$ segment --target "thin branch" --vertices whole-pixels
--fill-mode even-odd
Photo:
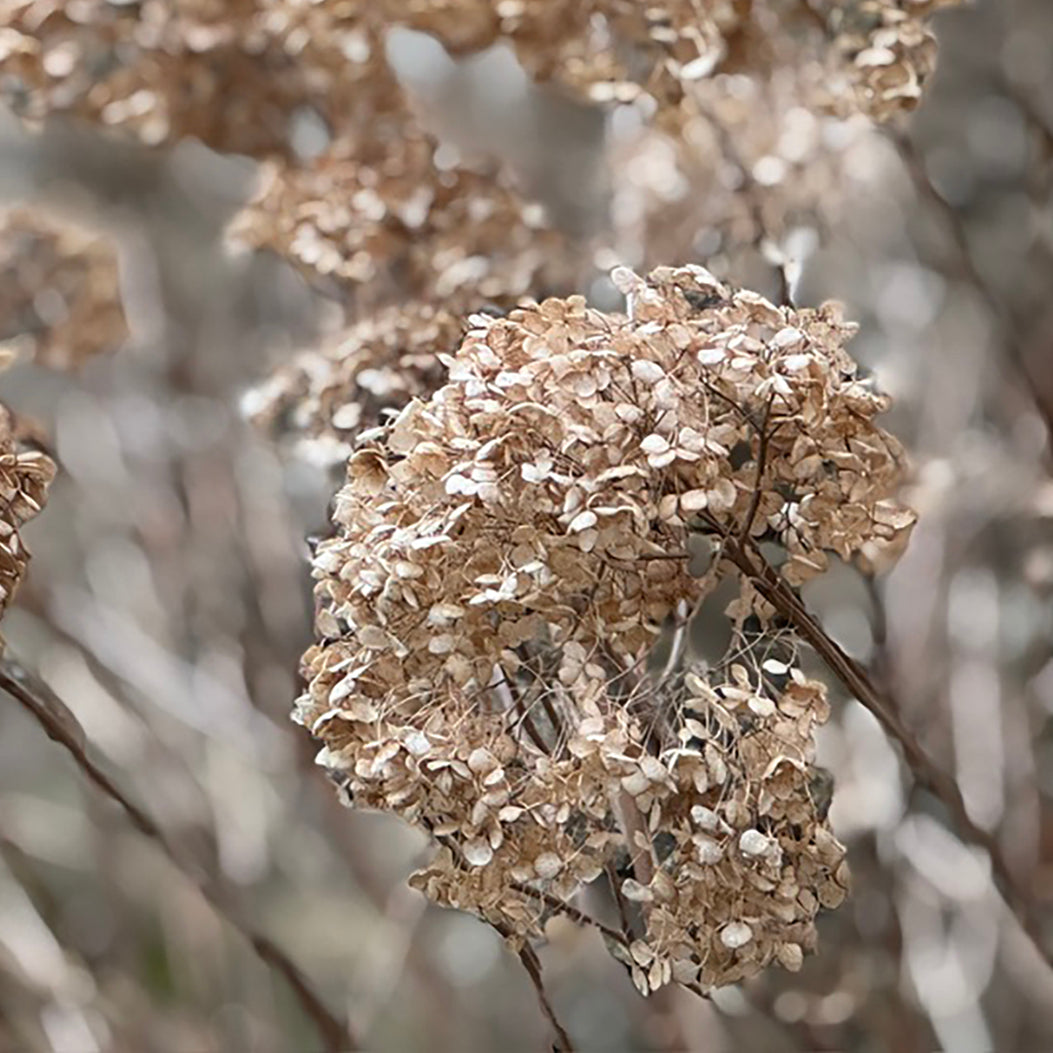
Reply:
[[[1043,391],[1030,366],[1021,344],[1024,338],[1020,326],[976,266],[961,213],[942,196],[930,177],[917,147],[907,135],[898,131],[889,131],[889,138],[896,148],[919,197],[929,205],[939,216],[954,243],[956,255],[953,262],[959,278],[965,281],[981,298],[1002,331],[1006,356],[1026,388],[1047,429],[1049,442],[1053,444],[1053,399]]]
[[[548,997],[543,980],[540,961],[536,952],[526,943],[519,951],[518,955],[535,989],[541,1009],[557,1036],[553,1049],[559,1053],[574,1053],[574,1047],[569,1035],[560,1023]]]
[[[122,809],[132,826],[142,835],[155,843],[172,864],[196,885],[215,911],[248,941],[259,958],[289,985],[304,1012],[313,1022],[321,1038],[326,1053],[346,1053],[359,1048],[346,1023],[335,1016],[310,986],[308,980],[283,949],[271,939],[241,919],[231,899],[220,891],[214,880],[202,877],[194,863],[182,859],[160,826],[147,811],[133,801],[90,757],[85,733],[72,712],[45,683],[5,653],[0,659],[0,687],[28,711],[51,739],[63,747],[89,782]]]
[[[740,533],[740,539],[744,541],[748,539],[756,516],[763,492],[763,480],[766,467],[769,443],[772,433],[769,427],[772,407],[776,395],[773,391],[766,404],[760,432],[755,484],[751,502]]]
[[[597,929],[601,933],[615,942],[628,948],[631,941],[622,933],[599,921],[568,903],[549,893],[531,887],[520,882],[513,881],[510,887],[522,894],[538,899],[555,912],[560,913],[579,924]]]

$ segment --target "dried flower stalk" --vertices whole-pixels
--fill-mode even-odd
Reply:
[[[0,688],[24,707],[40,725],[49,737],[64,748],[86,779],[124,812],[132,826],[160,849],[164,856],[195,885],[219,916],[244,936],[260,959],[289,985],[305,1014],[315,1024],[325,1053],[346,1053],[360,1048],[346,1024],[331,1012],[283,948],[244,919],[236,900],[214,879],[202,880],[198,863],[183,859],[156,820],[130,797],[90,756],[85,732],[73,712],[48,686],[9,655],[0,656]]]

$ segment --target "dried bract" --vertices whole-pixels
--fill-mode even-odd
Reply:
[[[129,334],[121,300],[115,246],[108,238],[30,209],[15,209],[0,215],[0,340],[19,338],[28,344],[34,358],[48,368],[75,369],[95,354],[121,346]]]
[[[898,113],[914,109],[920,100],[924,83],[935,69],[937,47],[930,23],[931,14],[938,8],[956,6],[963,0],[851,0],[847,2],[826,0],[821,5],[837,51],[848,66],[847,82],[852,91],[836,99],[833,104],[842,111],[856,109],[880,121],[886,120]]]
[[[763,663],[728,662],[669,681],[648,676],[645,664],[666,620],[695,608],[722,577],[740,580],[731,564],[719,559],[702,578],[688,572],[691,536],[764,540],[785,547],[784,577],[793,584],[821,572],[830,550],[848,559],[870,544],[891,545],[908,530],[913,516],[894,501],[901,468],[898,446],[873,421],[886,403],[859,380],[842,344],[852,331],[833,308],[794,311],[721,285],[700,267],[655,270],[646,281],[623,269],[613,276],[629,301],[627,317],[590,310],[580,296],[519,308],[503,319],[474,316],[459,352],[446,357],[450,380],[430,400],[410,402],[378,440],[363,441],[348,462],[348,482],[334,500],[335,536],[319,545],[315,558],[318,642],[303,659],[308,685],[296,715],[325,744],[318,761],[337,773],[356,805],[395,811],[429,831],[442,848],[414,883],[438,902],[474,911],[521,938],[538,934],[550,909],[602,874],[618,874],[619,895],[639,914],[639,940],[625,950],[636,982],[645,992],[673,979],[713,986],[750,975],[775,958],[793,969],[814,943],[814,913],[842,900],[847,879],[842,850],[808,795],[814,726],[828,716],[824,690],[776,655],[774,614],[744,578],[728,614],[738,633],[771,643]]]

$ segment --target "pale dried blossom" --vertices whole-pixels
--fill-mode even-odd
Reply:
[[[233,221],[229,233],[232,243],[274,251],[290,260],[314,281],[356,294],[359,303],[387,302],[408,297],[442,305],[444,309],[463,314],[490,303],[508,305],[527,295],[566,287],[574,271],[569,242],[547,225],[542,207],[524,200],[495,171],[458,166],[444,170],[435,165],[436,142],[409,123],[397,138],[385,141],[343,139],[305,165],[274,163],[267,168],[260,191]]]
[[[25,342],[35,360],[52,369],[74,369],[97,353],[119,347],[129,334],[120,294],[116,247],[109,238],[36,210],[20,208],[0,214],[0,339]]]
[[[55,464],[46,454],[24,441],[14,416],[0,403],[0,617],[5,612],[26,572],[29,554],[21,535],[21,528],[41,511],[46,501],[47,490],[55,474]],[[9,364],[9,355],[0,351],[0,372]]]
[[[914,109],[920,100],[924,84],[936,67],[937,44],[931,28],[931,16],[938,8],[958,6],[962,0],[824,0],[814,5],[825,18],[836,49],[848,66],[847,82],[852,92],[832,99],[832,105],[842,111],[855,109],[881,121],[889,119],[897,113]]]
[[[329,466],[347,460],[356,434],[383,422],[414,397],[428,397],[443,384],[446,374],[438,355],[455,349],[463,329],[460,317],[427,304],[415,303],[385,308],[326,338],[319,347],[302,350],[243,398],[243,409],[250,420],[277,437],[292,441],[307,458]]]
[[[799,259],[817,233],[835,223],[861,183],[860,172],[871,173],[874,138],[865,120],[846,120],[810,109],[797,70],[777,69],[768,80],[720,75],[710,79],[692,117],[684,113],[675,135],[641,122],[623,128],[610,139],[613,241],[619,260],[646,267],[664,259],[705,258],[710,266],[723,272],[748,273],[749,260],[758,253],[770,264]]]
[[[126,131],[151,146],[194,135],[213,148],[256,155],[289,152],[295,114],[313,108],[334,130],[357,123],[365,112],[382,112],[399,91],[384,59],[376,18],[369,14],[370,4],[343,0],[339,3],[291,2],[284,0],[145,0],[135,3],[112,3],[107,0],[0,0],[0,88],[13,110],[28,120],[38,121],[53,113],[69,114],[109,128]]]
[[[537,77],[558,80],[597,102],[630,102],[647,96],[665,119],[677,120],[674,113],[716,74],[768,77],[779,68],[807,71],[815,87],[814,102],[843,112],[862,112],[880,120],[916,105],[924,82],[934,67],[936,47],[929,20],[933,10],[962,0],[667,0],[644,4],[629,0],[589,0],[555,3],[550,0],[426,0],[406,4],[398,17],[439,37],[454,51],[484,47],[503,37],[511,40],[523,65]]]
[[[599,102],[626,102],[647,96],[663,115],[672,115],[715,73],[766,77],[777,67],[819,68],[823,86],[815,101],[843,112],[862,111],[881,120],[915,105],[936,58],[929,18],[932,10],[961,0],[666,0],[645,5],[631,0],[156,0],[128,4],[97,0],[0,0],[0,76],[4,94],[16,112],[36,121],[54,112],[73,114],[113,128],[125,128],[150,145],[194,135],[215,148],[253,154],[289,153],[293,114],[311,108],[323,118],[334,135],[368,123],[370,110],[381,114],[400,91],[383,57],[383,36],[388,26],[402,24],[432,32],[454,51],[478,50],[500,39],[510,39],[525,67],[539,78],[555,78]]]
[[[846,894],[844,851],[825,824],[825,806],[811,799],[814,726],[828,717],[825,689],[799,672],[772,610],[730,563],[718,557],[702,577],[689,573],[689,547],[702,537],[719,549],[727,537],[782,545],[784,579],[792,585],[823,571],[830,551],[848,559],[871,545],[889,546],[904,537],[914,517],[894,500],[901,471],[899,447],[874,421],[886,402],[859,379],[843,345],[852,330],[833,307],[796,311],[721,285],[700,267],[655,270],[646,281],[623,269],[613,276],[629,301],[627,317],[590,310],[581,296],[522,307],[503,319],[475,315],[459,352],[446,357],[450,380],[427,401],[411,401],[379,437],[366,436],[348,462],[348,481],[334,501],[335,535],[318,546],[314,561],[319,642],[303,658],[308,685],[295,714],[324,744],[319,757],[358,806],[393,811],[429,831],[441,847],[413,882],[435,901],[475,912],[521,940],[539,934],[548,915],[600,874],[615,875],[618,895],[636,917],[636,939],[610,944],[644,992],[673,980],[710,987],[749,976],[773,960],[795,969],[815,943],[814,916]],[[665,620],[695,608],[723,576],[740,582],[739,598],[726,611],[741,646],[715,666],[655,680],[644,667]]]

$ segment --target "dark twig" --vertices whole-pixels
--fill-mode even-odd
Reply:
[[[770,395],[765,407],[764,416],[760,432],[755,484],[751,502],[740,533],[740,539],[744,541],[748,539],[753,525],[762,496],[764,474],[766,467],[769,443],[772,433],[769,427],[772,407],[775,397],[774,392]]]
[[[289,985],[303,1010],[317,1028],[325,1053],[345,1053],[359,1048],[346,1023],[337,1018],[312,989],[303,973],[274,941],[241,919],[230,897],[223,894],[213,880],[200,877],[196,864],[182,859],[159,824],[124,792],[89,756],[86,737],[75,716],[47,685],[6,653],[0,659],[0,686],[32,715],[50,738],[64,747],[82,773],[100,792],[118,805],[138,832],[155,843],[172,864],[197,886],[215,911],[248,941],[260,959]]]
[[[889,136],[896,148],[919,197],[940,217],[955,246],[955,257],[945,267],[948,272],[957,271],[957,276],[968,284],[980,297],[1002,331],[1006,356],[1027,390],[1046,427],[1051,442],[1053,442],[1053,399],[1045,392],[1035,376],[1022,346],[1025,334],[1006,306],[976,266],[961,213],[941,195],[929,175],[923,159],[913,141],[904,132],[890,131]]]
[[[548,997],[543,981],[540,961],[535,951],[526,943],[519,951],[519,957],[535,989],[541,1009],[557,1036],[553,1049],[561,1053],[574,1053],[574,1046],[568,1034],[559,1021]]]
[[[555,912],[563,915],[581,925],[594,928],[615,942],[627,947],[631,941],[622,933],[593,918],[579,909],[551,894],[531,887],[520,882],[513,881],[510,886],[520,893],[539,900]]]

